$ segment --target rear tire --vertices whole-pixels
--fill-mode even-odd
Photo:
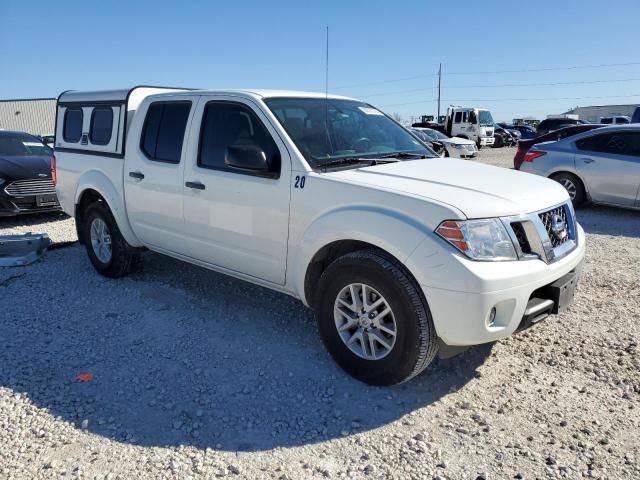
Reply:
[[[564,186],[568,193],[575,208],[577,208],[585,202],[586,196],[584,186],[578,177],[568,172],[562,172],[550,177],[554,180]]]
[[[83,231],[84,237],[84,243],[90,260],[95,269],[104,276],[111,278],[117,278],[127,275],[140,261],[140,250],[129,245],[123,237],[111,212],[103,201],[90,204],[83,215],[84,221]]]
[[[438,346],[437,337],[429,309],[416,283],[394,259],[380,251],[372,249],[353,252],[338,258],[325,270],[319,281],[317,297],[319,330],[326,347],[336,362],[347,372],[358,380],[373,385],[391,385],[407,381],[424,370],[437,354]]]

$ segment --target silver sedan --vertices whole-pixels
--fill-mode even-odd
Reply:
[[[640,124],[610,127],[605,127],[589,131],[554,142],[547,142],[534,145],[526,154],[520,170],[551,178],[561,183],[567,190],[576,207],[588,200],[593,202],[635,208],[640,208]]]

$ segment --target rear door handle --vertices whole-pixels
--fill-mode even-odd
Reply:
[[[132,171],[134,172],[129,172],[129,176],[140,180],[144,179],[144,174],[138,171]]]
[[[591,164],[589,163],[594,163],[595,161],[594,159],[586,157],[583,157],[582,159],[584,163]]]
[[[185,183],[185,185],[186,187],[194,189],[203,190],[205,189],[205,185],[199,182],[189,182],[189,181]]]

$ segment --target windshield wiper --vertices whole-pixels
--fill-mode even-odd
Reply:
[[[411,152],[407,152],[399,151],[401,152],[396,152],[385,154],[379,155],[375,158],[387,159],[389,158],[406,159],[410,158],[421,159],[428,158],[427,155]]]
[[[391,163],[397,160],[380,156],[375,158],[359,157],[347,157],[330,160],[323,163],[318,164],[318,167],[326,169],[328,167],[346,165],[360,163],[365,163],[372,166],[382,163]]]

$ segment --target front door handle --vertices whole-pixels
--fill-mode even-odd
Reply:
[[[205,189],[205,185],[199,182],[191,182],[189,181],[185,183],[185,185],[186,187],[194,189],[203,190]]]
[[[592,158],[584,157],[582,159],[584,163],[588,164],[593,163],[596,161]]]
[[[138,171],[132,171],[134,172],[129,172],[129,176],[133,178],[141,180],[144,179],[144,174]]]

